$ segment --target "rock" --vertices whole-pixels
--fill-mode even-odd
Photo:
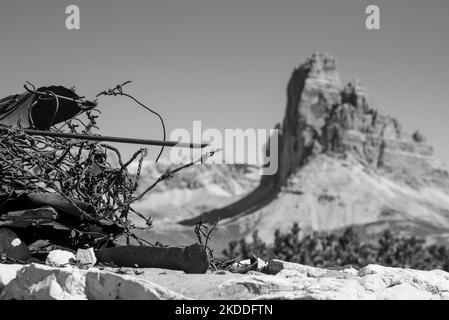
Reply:
[[[348,268],[342,269],[341,272],[344,273],[352,275],[357,275],[359,271],[356,269],[352,267],[350,267]]]
[[[9,300],[13,299],[18,300],[79,300],[86,299],[85,292],[85,275],[81,269],[68,267],[64,268],[55,268],[48,266],[36,264],[32,264],[23,268],[17,273],[17,277],[6,286],[0,298],[3,300]]]
[[[23,268],[23,265],[11,264],[0,264],[0,292],[2,292],[3,288],[11,281],[16,278],[17,272]]]
[[[276,276],[253,276],[227,281],[220,286],[223,291],[232,287],[236,290],[240,289],[240,294],[245,291],[248,296],[255,295],[254,299],[290,299],[345,300],[349,299],[390,300],[404,299],[419,300],[449,299],[449,273],[440,270],[426,271],[384,267],[377,265],[369,265],[356,273],[354,269],[350,268],[337,271],[311,267],[277,260],[271,260],[268,265],[268,269],[275,270],[281,269]],[[313,271],[309,275],[309,270]]]
[[[120,275],[95,269],[83,270],[71,267],[59,268],[36,264],[31,264],[19,270],[15,279],[11,280],[6,286],[0,297],[3,300],[84,300],[88,299],[109,300],[138,300],[136,299],[147,300],[186,299],[188,298],[147,280],[137,278],[132,276]]]
[[[97,261],[93,247],[88,249],[78,249],[76,255],[76,260],[80,262],[83,266],[91,267],[95,265],[97,262]]]
[[[72,252],[61,250],[52,250],[48,255],[46,259],[46,264],[53,267],[62,267],[67,266],[76,261],[76,257],[75,256]]]
[[[86,295],[89,299],[98,300],[159,300],[188,299],[183,296],[154,283],[131,276],[125,275],[118,275],[113,273],[96,271],[89,271],[86,275]]]
[[[269,274],[275,275],[284,270],[291,270],[298,274],[300,274],[309,277],[317,277],[328,271],[324,269],[317,268],[309,266],[293,263],[281,261],[282,260],[270,259],[266,267],[266,272]]]
[[[266,270],[277,274],[272,275],[255,272],[246,275],[226,273],[186,274],[182,272],[158,269],[140,269],[132,275],[123,275],[94,268],[83,270],[76,267],[57,268],[36,264],[22,266],[10,265],[6,266],[0,265],[0,275],[7,275],[8,279],[4,280],[5,286],[0,299],[16,299],[20,300],[37,299],[96,299],[100,300],[117,299],[201,299],[224,299],[228,300],[241,299],[284,299],[345,300],[349,299],[378,300],[414,299],[425,300],[449,300],[449,273],[441,270],[423,271],[419,270],[385,267],[378,265],[368,265],[358,271],[350,267],[335,269],[318,268],[277,260],[270,260]]]
[[[233,279],[227,281],[221,284],[218,289],[223,293],[230,292],[239,292],[241,298],[250,298],[251,296],[255,296],[267,294],[274,292],[287,292],[299,290],[302,286],[300,284],[294,283],[289,279],[273,276],[267,275],[257,276],[251,275],[243,278]]]
[[[11,263],[24,262],[28,260],[31,256],[30,252],[27,246],[14,232],[9,229],[5,228],[0,228],[0,263]]]
[[[265,270],[268,264],[268,263],[263,260],[259,258],[257,259],[258,261],[258,269],[257,267],[258,271],[260,271],[261,272]]]
[[[381,169],[385,173],[403,170],[406,176],[414,176],[421,175],[429,177],[441,168],[435,168],[431,158],[433,151],[431,147],[425,144],[421,134],[412,135],[403,131],[399,121],[373,108],[366,90],[358,79],[353,81],[342,87],[336,66],[335,59],[327,54],[319,53],[312,55],[306,62],[298,67],[293,73],[288,86],[288,101],[281,134],[279,171],[275,176],[267,176],[262,183],[274,182],[279,185],[285,185],[288,177],[293,171],[303,166],[313,153],[310,147],[314,141],[323,147],[321,152],[351,153],[362,160],[369,166]],[[449,184],[444,181],[444,177],[440,177],[437,185],[447,188]],[[395,175],[395,179],[401,178]]]

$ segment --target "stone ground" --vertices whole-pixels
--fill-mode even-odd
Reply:
[[[138,273],[137,277],[139,279],[147,280],[160,285],[168,289],[186,296],[193,299],[211,299],[215,300],[228,299],[240,299],[251,298],[251,295],[244,291],[240,293],[227,290],[223,290],[219,288],[221,284],[234,279],[244,279],[246,275],[234,274],[226,271],[208,272],[206,274],[194,275],[196,274],[188,275],[181,271],[177,271],[160,269],[136,269],[132,270],[128,269],[131,273]],[[264,273],[254,272],[262,275]]]
[[[73,267],[58,268],[38,264],[22,265],[0,265],[0,299],[7,299],[126,299],[176,299],[213,300],[228,299],[232,300],[245,299],[299,299],[336,300],[356,299],[383,300],[410,299],[425,300],[449,300],[449,273],[439,270],[425,271],[369,265],[359,270],[350,267],[339,270],[328,270],[275,260],[271,260],[263,269],[245,274],[235,274],[219,271],[196,275],[186,274],[180,271],[158,269],[106,268],[101,270],[94,268],[83,270]]]

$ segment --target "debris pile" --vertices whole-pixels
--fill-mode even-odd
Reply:
[[[93,130],[98,129],[96,121],[100,113],[95,102],[89,102],[75,94],[74,90],[56,86],[29,89],[25,86],[28,92],[0,100],[0,263],[25,263],[48,260],[49,252],[59,249],[74,253],[78,250],[77,259],[69,259],[72,264],[86,259],[90,265],[96,264],[96,254],[102,263],[110,262],[125,266],[158,266],[183,270],[187,272],[206,272],[208,264],[208,259],[204,246],[199,245],[183,248],[156,247],[133,234],[134,226],[128,216],[135,215],[145,220],[147,229],[152,226],[152,221],[133,209],[131,204],[143,194],[134,196],[139,181],[141,164],[146,155],[146,149],[140,149],[128,161],[124,162],[118,149],[103,142],[90,139],[72,139],[59,136],[54,133],[90,136],[95,137]],[[116,245],[115,240],[121,236],[126,237],[128,246],[133,238],[141,247],[127,246],[113,249]],[[140,163],[137,174],[129,174],[127,167],[136,160]],[[181,170],[186,165],[158,178],[155,183],[143,192],[148,192],[160,181],[169,177],[171,173]],[[112,90],[104,91],[104,95],[125,95],[120,86]],[[33,129],[46,130],[51,134],[35,135]],[[204,161],[203,157],[197,161]]]

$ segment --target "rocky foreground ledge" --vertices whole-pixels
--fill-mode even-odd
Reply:
[[[271,260],[258,271],[251,271],[247,274],[234,274],[223,271],[210,272],[198,275],[190,275],[183,272],[160,269],[136,269],[92,268],[85,270],[70,266],[59,268],[39,264],[19,265],[0,265],[0,298],[4,300],[13,299],[135,299],[273,299],[329,299],[333,300],[346,299],[449,299],[449,273],[440,270],[424,271],[369,265],[359,270],[349,267],[338,270],[321,269],[277,260]]]

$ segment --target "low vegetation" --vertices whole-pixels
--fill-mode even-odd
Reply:
[[[413,237],[402,237],[393,235],[389,230],[385,231],[377,241],[363,242],[353,228],[348,228],[342,234],[328,233],[315,233],[301,238],[299,224],[294,224],[287,234],[276,230],[274,244],[268,246],[255,232],[252,237],[252,242],[248,242],[244,239],[231,242],[223,253],[228,259],[240,258],[247,259],[251,254],[266,260],[273,258],[312,266],[325,268],[351,265],[358,268],[371,264],[380,264],[384,266],[419,269],[423,270],[442,269],[449,272],[449,248],[439,245],[426,245],[424,239]]]

